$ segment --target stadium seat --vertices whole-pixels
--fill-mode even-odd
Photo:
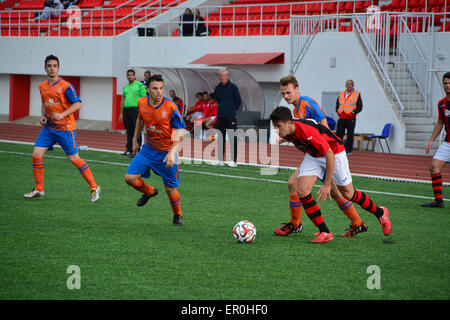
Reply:
[[[102,7],[103,5],[103,0],[81,0],[79,4],[78,3],[78,7],[87,9],[91,9],[97,7]]]
[[[382,151],[384,154],[384,150],[382,145],[381,140],[384,140],[387,146],[389,153],[391,153],[389,145],[387,139],[388,139],[390,134],[390,130],[392,125],[391,123],[387,123],[384,127],[382,131],[381,135],[369,135],[368,137],[368,141],[366,151],[368,150],[370,142],[372,141],[373,142],[372,147],[372,151],[374,151],[376,141],[379,141]]]

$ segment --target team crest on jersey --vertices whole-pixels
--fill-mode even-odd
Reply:
[[[58,93],[62,93],[62,87],[58,87],[57,91]]]
[[[162,111],[161,116],[162,118],[166,118],[167,116],[167,112],[166,111]]]

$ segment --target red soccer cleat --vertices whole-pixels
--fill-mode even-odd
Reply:
[[[315,243],[323,243],[328,242],[333,240],[334,238],[331,232],[330,233],[322,232],[315,239],[310,242]]]
[[[389,212],[387,208],[383,207],[380,208],[382,208],[384,213],[382,217],[379,218],[379,222],[382,228],[384,235],[387,236],[390,234],[392,227],[391,222],[389,218]]]

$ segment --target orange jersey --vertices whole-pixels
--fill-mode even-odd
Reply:
[[[170,150],[173,144],[172,136],[175,129],[185,128],[184,122],[179,112],[177,105],[172,101],[165,97],[164,96],[162,101],[158,106],[154,107],[150,105],[149,97],[143,97],[138,99],[138,106],[139,112],[138,117],[144,121],[146,132],[146,144],[153,149],[160,151],[166,152]]]
[[[73,113],[60,120],[53,120],[50,116],[54,113],[61,113],[67,110],[76,102],[81,102],[80,98],[71,84],[61,78],[56,83],[50,84],[47,79],[38,86],[41,94],[42,103],[45,108],[45,115],[47,119],[47,126],[58,131],[72,131],[76,129],[75,120]]]

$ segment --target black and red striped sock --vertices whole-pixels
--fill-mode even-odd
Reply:
[[[431,176],[432,182],[432,186],[435,198],[435,201],[441,203],[443,202],[442,187],[442,177],[440,173],[432,175]]]
[[[311,194],[310,194],[305,197],[300,199],[306,214],[316,227],[318,227],[320,232],[323,232],[330,233],[330,232],[325,223],[319,207],[314,199]]]
[[[357,203],[364,209],[370,212],[375,215],[378,219],[382,217],[384,213],[383,209],[379,207],[370,199],[368,195],[367,195],[363,192],[355,189],[353,196],[351,200],[352,202],[356,202]]]

